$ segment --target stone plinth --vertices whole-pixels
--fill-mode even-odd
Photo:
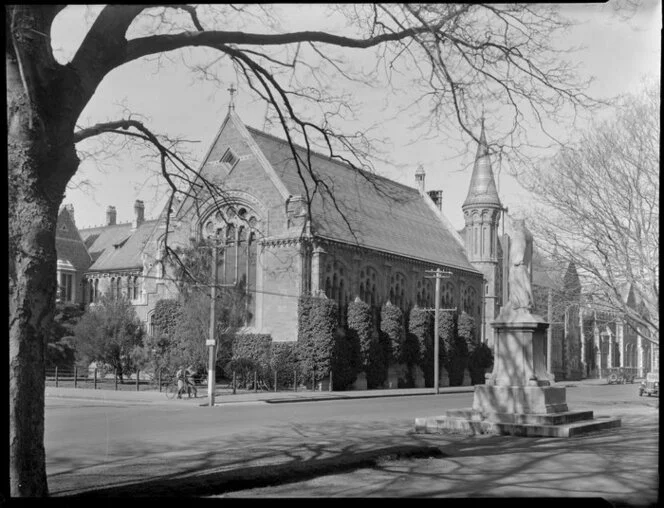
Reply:
[[[487,376],[487,385],[510,386],[549,386],[553,381],[555,377],[546,371],[546,331],[549,324],[540,317],[527,312],[503,311],[491,325],[495,330],[494,365],[492,373]]]
[[[569,411],[566,401],[566,388],[550,386],[554,379],[546,370],[546,331],[549,325],[541,317],[522,311],[517,312],[506,309],[490,324],[495,328],[494,357],[494,367],[492,373],[486,375],[486,385],[475,385],[472,409],[449,411],[442,416],[415,419],[415,431],[421,433],[503,434],[516,436],[569,437],[584,433],[619,427],[622,421],[617,418],[593,418],[593,411]]]
[[[536,414],[545,414],[569,411],[566,402],[566,389],[561,387],[515,386],[504,386],[476,385],[472,409],[480,414],[503,413]]]

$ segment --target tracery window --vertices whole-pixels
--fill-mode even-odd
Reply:
[[[359,291],[361,300],[370,305],[375,306],[379,305],[377,287],[377,273],[375,269],[369,266],[367,266],[360,271],[360,282]]]
[[[455,306],[454,297],[454,286],[452,282],[448,281],[441,284],[441,292],[440,296],[441,300],[440,304],[442,308],[452,308]]]
[[[416,301],[418,307],[424,308],[428,308],[433,307],[433,284],[431,279],[423,278],[417,282],[417,286]]]
[[[475,315],[477,304],[477,292],[473,286],[467,286],[464,290],[463,299],[462,303],[463,307],[462,310],[467,313],[471,315]]]
[[[335,260],[331,260],[326,264],[325,273],[325,293],[328,298],[334,300],[338,305],[339,313],[338,313],[340,324],[346,323],[347,307],[349,298],[348,291],[348,284],[346,276],[347,272],[343,264]]]
[[[245,315],[244,324],[249,325],[254,324],[255,306],[257,247],[260,221],[252,211],[240,205],[237,209],[230,207],[222,212],[218,211],[207,219],[201,226],[202,237],[211,238],[219,238],[220,248],[218,252],[219,274],[219,284],[234,286],[243,295]]]
[[[392,274],[390,278],[390,290],[389,299],[391,303],[400,308],[404,310],[406,304],[405,293],[405,277],[401,272],[397,272]]]

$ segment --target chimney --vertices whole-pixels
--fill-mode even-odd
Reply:
[[[74,225],[77,225],[75,224],[74,209],[73,204],[66,204],[65,207],[67,210]]]
[[[106,212],[106,225],[108,226],[112,225],[116,225],[116,208],[113,206],[109,205]]]
[[[431,190],[433,191],[428,191],[428,194],[438,209],[442,211],[442,203],[443,191],[441,190]]]
[[[134,206],[135,218],[133,224],[133,228],[139,227],[144,221],[144,204],[142,200],[136,200]]]
[[[417,170],[415,174],[415,179],[417,183],[419,191],[422,193],[425,191],[425,172],[422,166],[423,165],[420,165]]]

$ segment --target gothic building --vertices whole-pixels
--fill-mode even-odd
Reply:
[[[322,293],[338,302],[343,315],[346,304],[357,296],[377,309],[388,300],[407,312],[412,306],[433,307],[434,287],[429,271],[440,268],[452,273],[442,284],[441,298],[443,307],[456,307],[471,314],[479,324],[483,317],[484,274],[467,257],[464,241],[441,212],[442,191],[425,191],[423,171],[418,176],[418,188],[409,187],[376,175],[355,170],[345,164],[319,154],[312,154],[311,162],[320,189],[312,196],[310,219],[306,212],[307,194],[311,195],[315,181],[304,171],[304,181],[288,142],[245,125],[231,108],[200,169],[201,176],[225,189],[223,197],[200,196],[196,201],[189,197],[155,220],[144,221],[142,202],[135,202],[135,221],[117,225],[115,208],[109,207],[105,226],[79,230],[92,259],[81,288],[84,302],[94,302],[101,293],[129,296],[140,317],[149,325],[156,301],[177,295],[173,275],[158,262],[162,254],[167,212],[169,217],[168,246],[188,246],[193,238],[213,237],[225,244],[220,262],[220,285],[242,283],[250,306],[245,331],[270,334],[275,341],[296,340],[298,296]],[[495,259],[495,246],[483,248],[477,260]],[[300,160],[307,160],[304,148],[297,148]],[[477,173],[476,181],[484,177],[485,169]],[[323,187],[333,189],[333,193],[324,192]]]
[[[370,173],[356,170],[337,160],[312,152],[310,161],[316,180],[301,166],[309,158],[304,147],[293,150],[286,141],[245,125],[231,107],[199,170],[201,176],[194,186],[206,179],[224,189],[223,196],[198,192],[196,200],[190,195],[154,220],[145,220],[143,202],[135,201],[133,222],[117,224],[115,207],[109,205],[104,226],[76,230],[71,206],[60,211],[57,236],[59,296],[62,300],[87,304],[96,302],[102,294],[128,297],[150,333],[156,301],[177,296],[176,273],[161,262],[166,234],[170,248],[191,246],[192,239],[212,238],[221,245],[218,284],[239,287],[245,292],[247,309],[244,332],[270,334],[275,341],[296,341],[298,300],[301,295],[322,293],[339,303],[341,323],[345,320],[346,303],[358,297],[373,306],[376,312],[387,300],[407,312],[415,305],[431,309],[434,305],[434,283],[430,272],[440,267],[450,275],[441,281],[441,308],[456,308],[474,317],[480,337],[492,345],[493,331],[490,325],[506,296],[507,265],[502,253],[509,240],[498,235],[504,210],[498,195],[483,124],[467,195],[462,207],[466,227],[458,233],[442,213],[442,190],[426,190],[424,169],[415,172],[415,189]],[[551,297],[536,301],[537,312],[552,321],[550,338],[557,379],[573,376],[572,370],[588,375],[601,373],[581,361],[589,355],[582,347],[583,320],[566,314],[565,321],[551,314]],[[550,289],[560,307],[561,277],[544,277],[535,270],[532,284],[546,294]],[[631,362],[634,354],[611,355],[611,362]],[[572,322],[577,323],[575,340],[569,339],[574,335]]]

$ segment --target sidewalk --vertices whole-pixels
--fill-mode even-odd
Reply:
[[[356,398],[365,398],[428,395],[433,394],[433,388],[391,389],[373,390],[360,390],[337,392],[304,390],[300,391],[284,391],[270,392],[266,391],[252,392],[244,391],[233,394],[228,390],[222,390],[218,388],[215,394],[215,406],[243,403],[256,403],[260,402],[272,404],[281,403],[309,402],[319,400],[338,400]],[[191,405],[208,405],[207,386],[198,386],[198,398],[167,399],[165,392],[151,391],[123,391],[58,387],[46,387],[46,397],[65,398],[87,400],[123,401],[129,403],[161,403]],[[459,387],[439,387],[439,394],[454,393],[471,393],[474,389],[473,385]]]
[[[309,390],[272,392],[268,391],[239,391],[235,394],[218,386],[215,395],[215,406],[222,406],[228,404],[265,402],[269,404],[303,402],[319,400],[340,400],[354,398],[394,397],[401,396],[430,395],[434,392],[433,388],[382,389],[368,390],[334,391],[313,391]],[[198,398],[167,399],[165,393],[152,390],[137,391],[77,388],[65,387],[46,387],[46,397],[72,398],[86,400],[124,401],[130,403],[160,403],[194,405],[208,405],[207,386],[198,385]],[[580,385],[602,385],[607,383],[605,379],[588,379],[579,381],[563,381],[554,385],[562,387],[572,387]],[[461,386],[459,387],[439,387],[439,394],[470,393],[474,391],[474,386]],[[638,384],[639,380],[635,380],[634,386]]]

